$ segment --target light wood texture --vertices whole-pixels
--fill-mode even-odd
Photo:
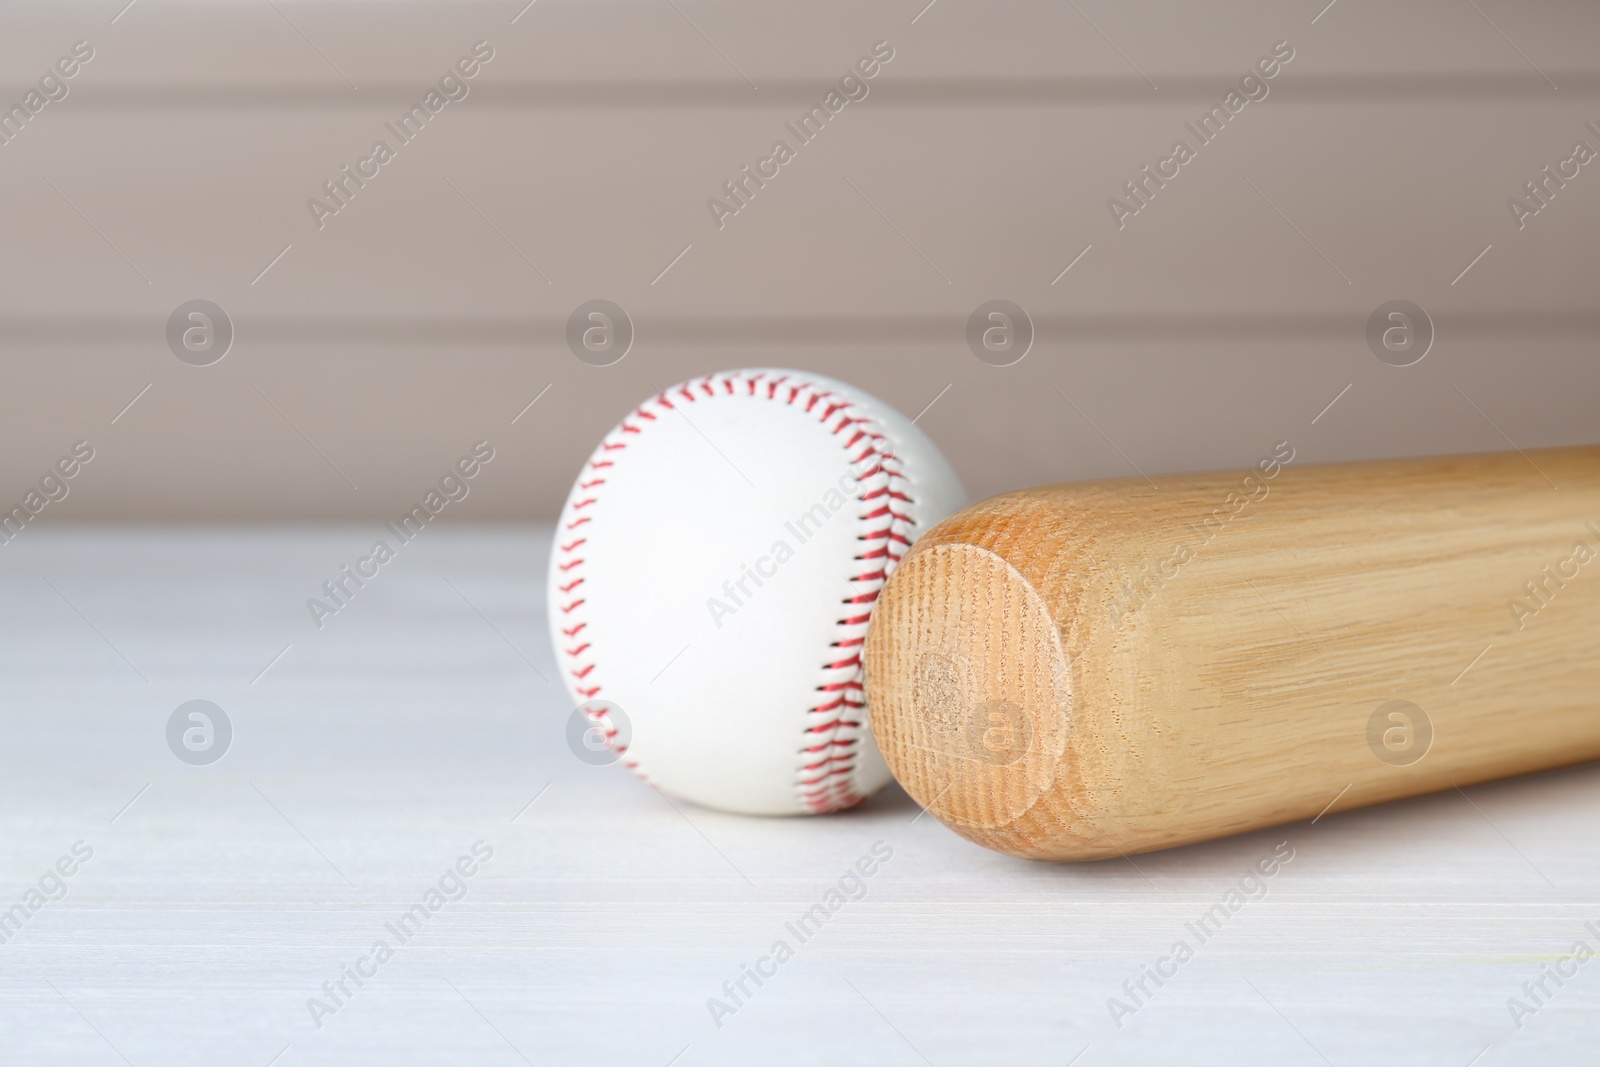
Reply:
[[[518,1067],[571,1064],[599,1067],[959,1067],[989,1065],[1102,1067],[1282,1065],[1404,1067],[1583,1062],[1600,1037],[1590,965],[1520,1030],[1504,1004],[1598,919],[1600,764],[1391,804],[1124,861],[1068,865],[1027,863],[973,846],[893,787],[837,818],[753,819],[671,804],[620,767],[582,764],[563,741],[570,706],[557,690],[542,605],[549,528],[460,524],[447,512],[320,632],[310,625],[303,598],[382,530],[366,524],[266,529],[51,528],[46,516],[0,555],[0,905],[9,908],[76,839],[95,847],[64,900],[48,905],[0,950],[0,1061],[52,1067]],[[464,899],[450,904],[321,1030],[305,1004],[478,838],[496,848]],[[895,855],[745,1009],[715,1029],[705,1003],[880,838]],[[1297,857],[1132,1019],[1115,1028],[1105,1003],[1286,837]],[[195,697],[217,701],[234,720],[233,749],[208,768],[179,763],[162,735],[173,707]],[[673,670],[715,651],[697,642]],[[663,633],[663,661],[683,643]]]
[[[495,483],[461,504],[478,519],[555,519],[577,469],[620,415],[664,383],[754,363],[838,376],[914,416],[952,385],[917,423],[941,444],[976,498],[1023,486],[1134,473],[1100,431],[1145,471],[1226,468],[1352,388],[1304,437],[1322,461],[1508,448],[1452,381],[1522,448],[1600,440],[1596,248],[1600,246],[1600,168],[1588,166],[1520,231],[1506,201],[1600,125],[1600,5],[1588,0],[1430,0],[1306,0],[996,2],[865,0],[451,0],[176,2],[105,3],[0,3],[0,106],[15,104],[72,42],[87,38],[97,56],[0,154],[6,254],[0,257],[0,499],[6,506],[74,441],[86,436],[103,452],[61,512],[77,521],[262,521],[394,518],[462,447],[486,437],[499,449]],[[478,39],[496,50],[469,90],[319,229],[306,202],[350,165]],[[1106,202],[1160,157],[1279,39],[1297,50],[1269,90],[1120,230]],[[706,201],[769,148],[878,39],[897,50],[870,88],[719,230]],[[1361,338],[1371,311],[1397,296],[1418,302],[1437,326],[1436,350],[1402,374],[1372,358]],[[168,315],[193,298],[215,300],[235,322],[234,351],[208,369],[179,362],[162,340]],[[577,360],[564,342],[568,315],[596,297],[617,301],[635,323],[634,351],[603,371]],[[963,339],[968,316],[994,297],[1020,304],[1037,328],[1028,357],[1003,370],[976,360]]]
[[[1023,858],[1090,859],[1142,852],[1600,757],[1600,447],[1314,467],[1267,459],[1251,471],[1064,485],[1009,494],[977,504],[927,533],[903,562],[880,599],[867,645],[868,689],[874,732],[898,780],[947,825],[980,844]]]

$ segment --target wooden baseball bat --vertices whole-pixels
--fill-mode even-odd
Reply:
[[[871,727],[890,768],[913,798],[962,836],[1015,857],[1067,860],[1105,858],[1183,844],[1433,791],[1600,758],[1600,446],[1319,466],[1298,465],[1284,443],[1246,472],[1084,482],[1010,493],[976,504],[927,531],[898,566],[875,606],[865,651]]]

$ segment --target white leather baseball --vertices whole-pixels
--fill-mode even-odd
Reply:
[[[560,516],[551,562],[548,595],[551,629],[564,682],[630,768],[666,793],[710,807],[749,814],[798,814],[832,811],[854,805],[890,780],[866,721],[860,654],[871,608],[891,570],[918,535],[968,502],[956,474],[922,430],[887,404],[842,382],[792,370],[743,370],[719,373],[672,387],[639,405],[604,440],[585,465]],[[602,701],[622,709],[611,716]]]

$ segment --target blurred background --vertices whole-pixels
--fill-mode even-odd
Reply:
[[[644,395],[685,377],[748,364],[792,367],[844,377],[914,415],[948,453],[976,497],[1053,480],[1246,465],[1284,439],[1304,462],[1589,442],[1598,439],[1600,170],[1572,160],[1576,141],[1600,151],[1600,8],[1579,2],[1229,3],[713,3],[694,1],[108,3],[7,4],[0,42],[0,101],[11,107],[0,152],[5,251],[0,263],[0,499],[10,508],[75,441],[90,441],[96,458],[39,520],[256,521],[387,517],[406,510],[473,441],[491,441],[497,462],[453,518],[552,519],[579,464],[603,432]],[[991,299],[1021,308],[1026,357],[980,359],[966,338],[969,317]],[[568,342],[568,318],[595,299],[616,305],[626,356],[580,359]],[[807,144],[789,131],[875,48],[891,55]],[[1409,356],[1378,358],[1367,320],[1394,299],[1423,310]],[[734,213],[725,187],[783,140],[795,154]],[[1273,49],[1289,56],[1235,114],[1224,101]],[[1159,188],[1147,178],[1181,138],[1196,154]],[[1207,145],[1189,130],[1216,106],[1229,120]],[[390,131],[415,104],[425,108],[407,142]],[[363,164],[381,139],[394,158]]]
[[[1529,1021],[1506,1008],[1595,928],[1594,764],[1103,864],[1047,865],[1014,860],[962,841],[895,786],[836,818],[757,820],[677,804],[616,765],[596,766],[553,656],[542,603],[551,524],[584,457],[628,409],[672,381],[760,364],[846,378],[920,420],[977,497],[1059,480],[1249,466],[1285,441],[1301,463],[1599,442],[1600,6],[1575,0],[1224,0],[1203,4],[941,0],[497,0],[493,3],[97,0],[0,5],[0,877],[0,1046],[16,1063],[347,1067],[406,1063],[835,1064],[1567,1063],[1600,1037],[1584,977]],[[894,866],[735,1021],[708,1017],[707,1003],[876,841],[893,845]],[[1106,1011],[1195,918],[1288,838],[1299,858],[1134,1022]],[[333,1020],[313,1006],[475,841],[496,850],[483,874]],[[494,457],[402,559],[327,618],[316,599],[479,441]],[[1510,661],[1464,648],[1464,687]],[[717,644],[680,649],[680,671],[715,667]]]

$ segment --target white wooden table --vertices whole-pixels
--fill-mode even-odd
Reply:
[[[304,601],[382,532],[363,526],[202,531],[142,528],[65,529],[37,523],[0,551],[0,933],[0,1062],[22,1064],[146,1065],[699,1064],[1434,1064],[1579,1063],[1600,1040],[1600,963],[1585,963],[1517,1028],[1506,1003],[1580,939],[1600,951],[1600,861],[1595,832],[1600,770],[1590,766],[1359,812],[1124,862],[1059,867],[1012,860],[967,844],[893,788],[850,815],[813,819],[746,819],[672,804],[617,766],[590,767],[570,752],[540,605],[548,532],[537,527],[431,527],[318,632]],[[192,698],[216,702],[234,727],[227,755],[208,766],[180,762],[165,739],[169,715]],[[804,945],[786,930],[879,840],[894,856]],[[494,853],[403,945],[386,929],[479,840]],[[1284,840],[1295,857],[1202,946],[1187,929]],[[781,938],[797,950],[718,1027],[706,1003]],[[1195,955],[1136,1002],[1123,990],[1185,937]],[[362,958],[370,976],[316,1023],[307,1002]],[[59,882],[45,874],[81,840],[94,855]],[[29,913],[27,893],[42,881],[55,899]],[[379,967],[366,955],[380,937],[398,947]],[[1138,1009],[1113,1025],[1108,997]]]

